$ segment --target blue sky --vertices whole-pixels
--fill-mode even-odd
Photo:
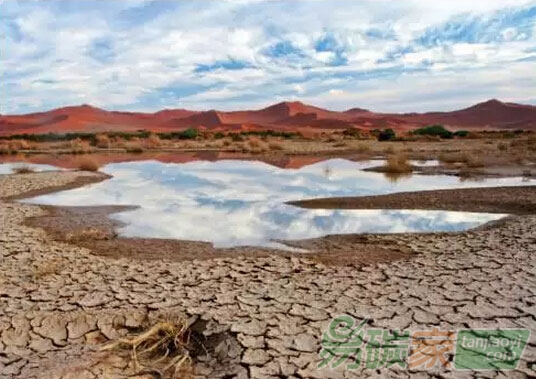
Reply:
[[[0,113],[24,113],[68,105],[87,103],[108,109],[150,111],[166,108],[217,109],[227,110],[262,107],[282,100],[297,100],[337,110],[359,107],[380,111],[417,111],[457,109],[490,98],[536,104],[536,0],[460,0],[266,1],[253,0],[219,1],[85,1],[30,1],[0,0]]]

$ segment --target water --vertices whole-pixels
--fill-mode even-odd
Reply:
[[[199,161],[177,164],[168,164],[152,161],[107,164],[101,170],[114,177],[110,180],[77,189],[41,196],[27,201],[35,203],[66,206],[139,205],[138,209],[111,216],[126,224],[117,231],[123,237],[166,238],[212,242],[216,247],[251,245],[260,246],[275,246],[273,240],[303,239],[335,234],[370,232],[394,233],[420,231],[455,231],[464,230],[504,216],[495,214],[437,211],[403,210],[307,210],[283,204],[287,201],[322,197],[384,194],[396,192],[453,188],[522,185],[521,178],[502,178],[473,183],[461,182],[454,176],[413,176],[395,183],[386,179],[382,174],[362,171],[362,169],[378,165],[378,161],[356,162],[340,159],[332,159],[296,169],[283,169],[258,161],[225,160],[213,162]]]

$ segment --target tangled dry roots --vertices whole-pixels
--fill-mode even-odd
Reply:
[[[182,378],[190,375],[192,368],[192,360],[187,348],[189,343],[190,335],[187,324],[183,319],[171,321],[161,321],[137,335],[130,337],[121,338],[106,345],[101,349],[104,351],[129,352],[134,365],[134,369],[138,374],[143,373],[155,375],[160,378]]]

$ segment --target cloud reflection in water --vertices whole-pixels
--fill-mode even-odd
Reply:
[[[453,176],[413,176],[395,183],[386,180],[382,174],[360,171],[365,167],[377,166],[378,162],[355,162],[339,159],[333,159],[297,169],[283,169],[256,161],[225,160],[216,162],[200,161],[178,164],[166,164],[154,161],[120,163],[104,166],[103,171],[112,175],[112,179],[85,187],[39,197],[31,200],[36,203],[73,206],[80,205],[140,205],[139,209],[112,215],[127,225],[118,229],[119,235],[131,237],[168,238],[213,242],[216,247],[250,245],[269,246],[272,239],[298,239],[318,237],[330,234],[369,232],[395,233],[414,231],[455,231],[467,229],[498,218],[504,215],[460,212],[404,210],[310,210],[284,205],[286,201],[320,197],[384,194],[396,192],[477,186],[520,185],[520,178],[493,179],[478,183],[463,183]]]

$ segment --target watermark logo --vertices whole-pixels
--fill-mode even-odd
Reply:
[[[319,369],[327,368],[336,369],[342,367],[352,371],[359,368],[376,369],[396,366],[403,368],[426,370],[441,367],[457,370],[503,370],[516,369],[530,336],[530,331],[526,329],[477,330],[463,329],[456,331],[448,331],[437,329],[412,331],[392,330],[367,327],[368,317],[358,322],[355,318],[347,315],[340,315],[332,320],[327,330],[323,333],[322,346],[320,353],[321,360],[318,365]]]
[[[454,365],[456,369],[484,370],[504,370],[516,368],[523,353],[530,335],[530,331],[525,329],[479,330],[462,330],[458,331],[455,360]]]

